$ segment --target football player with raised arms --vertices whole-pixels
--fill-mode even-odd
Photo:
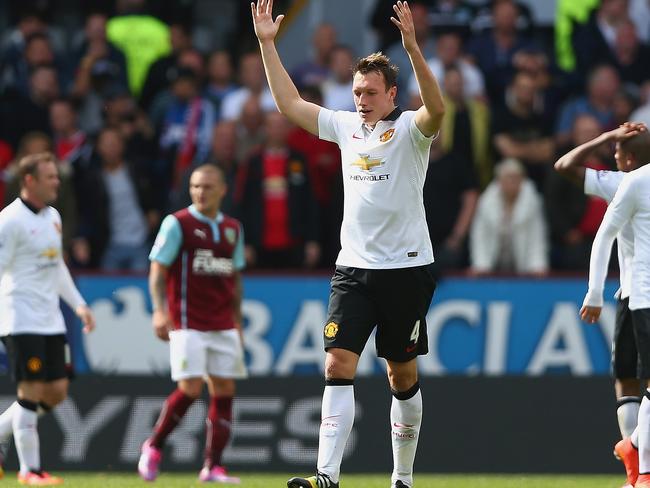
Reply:
[[[394,465],[391,480],[391,487],[413,487],[413,467],[422,415],[422,399],[418,381],[416,357],[428,352],[425,317],[436,285],[428,269],[434,258],[426,222],[422,191],[427,169],[430,145],[441,124],[445,109],[440,89],[417,44],[411,12],[407,2],[396,2],[391,20],[401,32],[403,46],[409,56],[424,105],[416,111],[402,111],[395,105],[397,71],[386,56],[377,52],[359,60],[353,70],[353,96],[356,112],[331,111],[302,99],[282,64],[274,43],[283,15],[272,18],[273,0],[260,0],[250,6],[270,88],[279,110],[297,125],[325,140],[336,142],[341,149],[344,186],[344,214],[341,229],[341,248],[332,280],[327,321],[324,325],[325,365],[325,387],[322,404],[317,470],[315,476],[291,478],[287,484],[289,488],[338,488],[342,456],[355,417],[354,379],[360,354],[375,327],[377,354],[386,360],[388,379],[393,396],[390,417]]]

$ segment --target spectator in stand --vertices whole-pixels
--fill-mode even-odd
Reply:
[[[600,64],[611,63],[615,48],[618,28],[628,19],[628,0],[601,0],[600,5],[592,11],[587,22],[577,27],[573,35],[572,41],[576,62],[577,74],[584,74],[588,73]]]
[[[335,29],[330,23],[322,23],[317,26],[312,37],[312,58],[297,65],[291,72],[291,77],[298,88],[309,86],[321,85],[330,75],[330,55],[337,45],[337,34]]]
[[[588,76],[586,83],[586,94],[565,102],[561,110],[555,131],[555,136],[558,146],[565,146],[571,138],[571,130],[577,117],[585,113],[595,116],[598,120],[603,130],[608,130],[615,126],[613,106],[617,94],[620,88],[620,79],[615,69],[609,65],[601,65],[594,68]]]
[[[352,69],[355,59],[352,49],[347,46],[340,45],[331,50],[329,67],[330,75],[323,83],[321,87],[323,95],[323,106],[332,110],[336,110],[355,111],[354,103],[350,96],[352,89]]]
[[[481,188],[485,188],[492,179],[492,163],[490,143],[490,108],[482,99],[471,98],[467,96],[464,87],[464,80],[461,70],[455,66],[451,66],[444,71],[443,85],[446,113],[442,123],[440,138],[440,150],[446,153],[453,153],[462,161],[472,167]]]
[[[10,64],[6,62],[3,71],[3,80],[6,88],[13,89],[24,95],[28,94],[29,90],[29,78],[34,69],[39,66],[52,66],[56,71],[59,82],[65,86],[67,81],[65,65],[61,60],[55,58],[49,39],[45,33],[35,32],[25,39],[24,55],[16,59]]]
[[[48,26],[43,17],[36,12],[32,11],[26,11],[21,13],[20,17],[16,26],[7,36],[3,43],[1,57],[5,66],[16,66],[25,55],[25,44],[27,38],[36,33],[43,34],[47,33]],[[3,72],[3,85],[7,84]]]
[[[318,202],[320,228],[319,233],[322,252],[321,267],[331,268],[334,264],[340,250],[340,232],[343,208],[343,191],[341,167],[341,154],[338,146],[334,143],[322,139],[296,125],[289,134],[288,143],[291,148],[304,155],[307,159],[312,190],[314,197]],[[300,89],[300,95],[304,100],[322,106],[322,93],[317,86],[307,87]]]
[[[629,0],[628,10],[629,18],[635,23],[636,31],[642,43],[649,44],[650,42],[650,3],[646,0]]]
[[[538,190],[542,189],[555,153],[552,121],[549,115],[544,112],[543,99],[533,78],[525,72],[519,72],[514,77],[505,97],[505,103],[493,110],[492,141],[498,159],[511,158],[517,159],[525,166],[527,175],[535,184]]]
[[[273,268],[316,267],[321,259],[317,233],[319,227],[317,205],[311,186],[306,158],[289,147],[288,138],[291,127],[286,117],[278,112],[268,112],[265,117],[266,139],[263,146],[242,165],[237,176],[237,193],[235,200],[240,218],[246,231],[246,257],[248,265],[252,267]]]
[[[241,116],[237,122],[238,126],[238,135],[237,158],[241,161],[248,159],[251,153],[257,149],[265,141],[264,124],[264,119],[265,115],[260,105],[258,98],[252,97],[245,102],[243,107]]]
[[[171,45],[169,37],[169,27],[164,23],[146,12],[145,0],[124,0],[116,3],[117,15],[108,20],[107,33],[109,40],[122,50],[126,57],[130,92],[136,96],[140,96],[149,68],[157,59],[168,54],[171,50]]]
[[[574,270],[589,270],[589,260],[593,240],[607,208],[607,202],[603,199],[585,194],[583,188],[577,186],[571,181],[553,170],[548,177],[545,192],[545,201],[552,246],[552,264],[554,268]],[[575,121],[571,141],[568,149],[579,146],[595,138],[602,133],[598,120],[589,115],[581,115]],[[611,170],[611,148],[604,144],[594,149],[583,166],[597,170]],[[560,150],[562,155],[567,150]]]
[[[637,90],[635,90],[631,87],[624,87],[619,90],[615,96],[613,106],[614,121],[613,125],[617,127],[626,122],[630,121],[632,112],[639,106],[639,102]]]
[[[182,23],[173,23],[169,25],[169,41],[171,48],[171,52],[159,58],[152,63],[148,70],[142,90],[140,98],[140,104],[144,110],[148,111],[152,102],[160,92],[169,87],[170,82],[173,76],[172,71],[178,63],[178,55],[185,50],[192,48],[192,40],[190,27]]]
[[[548,116],[557,112],[559,106],[566,97],[568,89],[568,79],[552,65],[548,55],[543,50],[533,46],[532,48],[519,50],[513,58],[513,64],[517,73],[524,72],[533,78],[538,91],[541,96],[544,111]],[[502,100],[500,101],[492,101],[497,105],[506,101]]]
[[[240,60],[239,71],[239,80],[242,86],[225,97],[222,102],[221,118],[227,120],[238,120],[241,116],[244,105],[248,99],[252,97],[259,98],[259,102],[264,112],[276,110],[274,102],[266,81],[261,55],[257,52],[250,52],[243,55]]]
[[[78,73],[75,77],[75,90],[78,96],[84,96],[88,88],[77,85],[84,81],[89,84],[90,73],[97,62],[106,64],[106,70],[110,71],[121,88],[128,91],[128,75],[125,55],[115,45],[108,41],[106,31],[107,15],[99,12],[94,12],[87,16],[82,35],[75,40],[73,50],[73,65]],[[85,75],[79,75],[79,71],[83,71]]]
[[[650,78],[650,69],[646,61],[650,58],[650,46],[640,41],[634,24],[630,19],[625,19],[620,22],[616,31],[616,35],[613,50],[612,62],[618,72],[622,82],[639,85]]]
[[[636,108],[630,116],[628,120],[644,123],[648,127],[650,127],[650,80],[649,80],[641,84],[639,93],[640,97],[640,101],[641,105]]]
[[[476,7],[472,5],[464,0],[435,0],[429,11],[429,23],[434,32],[449,31],[455,32],[465,38],[469,35],[469,30],[472,19],[474,19],[476,14]]]
[[[421,51],[425,59],[429,59],[436,56],[436,43],[429,23],[428,10],[427,4],[421,0],[416,0],[409,3],[413,17],[414,27],[417,41]],[[401,37],[397,39],[392,45],[387,48],[386,54],[390,59],[392,64],[396,65],[399,69],[397,79],[398,92],[397,93],[397,103],[402,106],[406,107],[409,102],[409,94],[408,90],[409,82],[412,73],[411,62],[408,55],[402,45]],[[393,17],[396,14],[392,12]]]
[[[125,145],[125,159],[143,168],[152,169],[154,156],[157,151],[157,146],[154,129],[143,111],[137,104],[134,98],[126,92],[122,92],[106,100],[104,115],[105,125],[109,127],[116,127],[122,135]]]
[[[83,188],[86,190],[79,195],[82,221],[80,232],[90,243],[92,267],[100,265],[103,270],[112,271],[121,270],[144,271],[148,269],[148,252],[150,248],[150,236],[158,228],[159,215],[153,204],[151,181],[147,174],[124,158],[124,142],[119,131],[113,128],[104,128],[98,136],[96,148],[99,164],[95,165],[85,174]]]
[[[211,151],[207,159],[206,163],[215,165],[222,170],[224,179],[228,190],[221,204],[221,210],[230,215],[234,215],[234,206],[232,193],[236,186],[235,182],[237,170],[239,165],[236,157],[237,143],[237,124],[233,121],[221,121],[214,126]],[[192,172],[199,166],[194,166],[187,171],[183,177],[184,185],[184,190],[178,192],[176,201],[172,202],[171,209],[176,210],[184,208],[191,204],[191,198],[189,190],[189,183]]]
[[[59,162],[59,165],[70,165],[81,156],[87,141],[86,135],[78,126],[77,110],[72,100],[65,98],[60,98],[53,101],[50,106],[50,123],[52,128],[54,143],[54,153]]]
[[[460,158],[458,154],[444,150],[442,144],[444,127],[439,137],[435,138],[431,146],[429,163],[423,193],[424,203],[430,237],[436,253],[434,267],[436,274],[440,274],[445,271],[461,269],[467,267],[467,239],[479,196],[480,190],[474,169],[470,161]]]
[[[459,69],[462,75],[465,98],[481,98],[485,97],[485,83],[481,71],[474,65],[463,59],[462,44],[462,39],[458,33],[454,32],[444,32],[437,36],[436,45],[436,50],[437,56],[427,60],[427,63],[432,72],[437,79],[443,79],[445,72],[448,68],[455,67]],[[410,100],[410,106],[420,106],[421,102],[417,82],[414,76],[411,76],[408,87]],[[415,97],[415,105],[413,100]]]
[[[174,96],[172,88],[173,82],[177,78],[179,70],[187,70],[192,71],[195,75],[200,92],[203,86],[206,72],[205,63],[203,56],[197,49],[189,48],[178,54],[176,67],[168,71],[170,85],[159,92],[150,105],[148,114],[154,127],[159,131],[163,123],[165,115],[171,105],[174,101]]]
[[[506,159],[497,166],[495,179],[480,197],[470,233],[470,274],[479,275],[488,273],[531,274],[542,276],[548,272],[548,248],[543,201],[536,191],[533,182],[526,178],[525,169],[521,163],[514,159]]]
[[[534,44],[527,36],[518,29],[517,20],[520,13],[518,4],[511,0],[495,0],[491,7],[493,16],[494,25],[491,30],[472,38],[467,49],[469,56],[481,70],[486,82],[487,93],[490,100],[501,100],[507,86],[510,82],[514,74],[513,58],[517,52],[523,49],[530,49]]]
[[[474,17],[472,18],[471,29],[475,34],[487,31],[494,28],[498,21],[495,17],[495,7],[497,3],[504,0],[485,0],[476,7]],[[526,36],[533,36],[535,29],[535,24],[531,10],[526,2],[509,0],[505,0],[514,4],[517,10],[517,16],[515,22],[517,29]]]
[[[234,71],[230,54],[224,50],[217,50],[209,54],[207,65],[207,82],[204,91],[204,96],[211,101],[214,107],[216,120],[221,119],[221,106],[225,97],[236,90],[237,88],[233,81],[233,77]]]
[[[179,68],[176,77],[172,85],[172,102],[166,111],[159,141],[160,155],[159,167],[157,169],[160,195],[164,200],[159,202],[160,208],[165,208],[173,194],[180,189],[179,185],[184,174],[194,163],[205,161],[210,151],[212,132],[215,121],[213,106],[209,101],[201,96],[198,77],[194,71],[186,68]]]
[[[41,66],[34,69],[30,76],[30,90],[27,96],[10,91],[3,95],[2,112],[3,124],[6,128],[8,140],[14,148],[26,133],[33,131],[39,131],[51,135],[51,129],[49,117],[49,106],[60,94],[58,81],[55,69],[50,66]]]

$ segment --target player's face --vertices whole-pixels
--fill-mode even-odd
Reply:
[[[395,86],[387,89],[383,74],[374,71],[364,74],[359,72],[355,73],[353,81],[353,93],[355,106],[363,122],[373,127],[380,120],[384,118],[394,110],[395,106],[394,102],[397,89]]]
[[[48,205],[53,203],[56,199],[58,194],[58,190],[60,183],[58,169],[54,162],[44,162],[39,164],[37,173],[31,182],[31,191],[37,199]]]
[[[634,169],[634,163],[633,159],[629,153],[624,150],[618,141],[616,144],[614,157],[615,155],[616,166],[619,171],[629,172]]]
[[[191,175],[190,182],[190,193],[191,199],[196,208],[201,214],[212,215],[218,212],[227,189],[226,185],[222,177],[221,173],[216,170],[208,170],[204,171],[196,171]]]

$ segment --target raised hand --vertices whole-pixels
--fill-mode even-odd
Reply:
[[[285,16],[280,14],[273,22],[272,14],[273,0],[258,0],[256,5],[253,1],[251,7],[253,21],[255,33],[261,43],[263,41],[273,40],[276,36],[278,32],[280,24]]]
[[[609,133],[610,140],[612,140],[615,142],[622,142],[630,138],[648,130],[644,123],[630,122],[625,122],[615,129],[611,130]]]
[[[411,52],[411,49],[418,48],[413,20],[409,5],[406,1],[399,1],[392,7],[398,18],[392,17],[390,19],[399,29],[401,33],[403,45],[407,52]]]

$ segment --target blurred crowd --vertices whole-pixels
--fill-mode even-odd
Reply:
[[[212,49],[196,46],[193,23],[181,17],[160,19],[144,0],[118,0],[96,3],[104,8],[85,12],[83,29],[67,29],[50,21],[42,2],[26,2],[2,37],[0,73],[0,197],[6,204],[18,196],[14,165],[23,155],[52,150],[60,161],[61,191],[56,205],[64,221],[64,243],[71,266],[112,271],[143,271],[152,239],[164,214],[189,205],[188,175],[195,166],[210,162],[224,168],[230,190],[222,209],[244,222],[248,268],[308,269],[332,267],[338,251],[343,200],[339,148],[291,125],[275,108],[255,44],[249,39],[250,27],[245,7],[235,21],[241,40]],[[647,0],[557,0],[557,24],[551,29],[538,26],[529,7],[515,0],[491,0],[481,3],[458,0],[411,0],[419,44],[446,96],[446,114],[439,137],[432,144],[425,194],[425,206],[439,272],[499,273],[544,275],[552,270],[586,270],[591,243],[607,206],[553,173],[552,165],[560,154],[629,119],[650,124],[650,65],[642,60],[650,53],[650,6]],[[303,60],[287,67],[304,98],[334,110],[353,110],[351,67],[357,57],[369,54],[339,42],[335,25],[322,24],[313,29],[312,42]],[[400,69],[397,98],[402,109],[417,109],[422,101],[397,29],[389,21],[393,1],[378,0],[366,26],[376,33],[377,45]],[[591,157],[590,168],[614,169],[613,149],[607,148]]]

